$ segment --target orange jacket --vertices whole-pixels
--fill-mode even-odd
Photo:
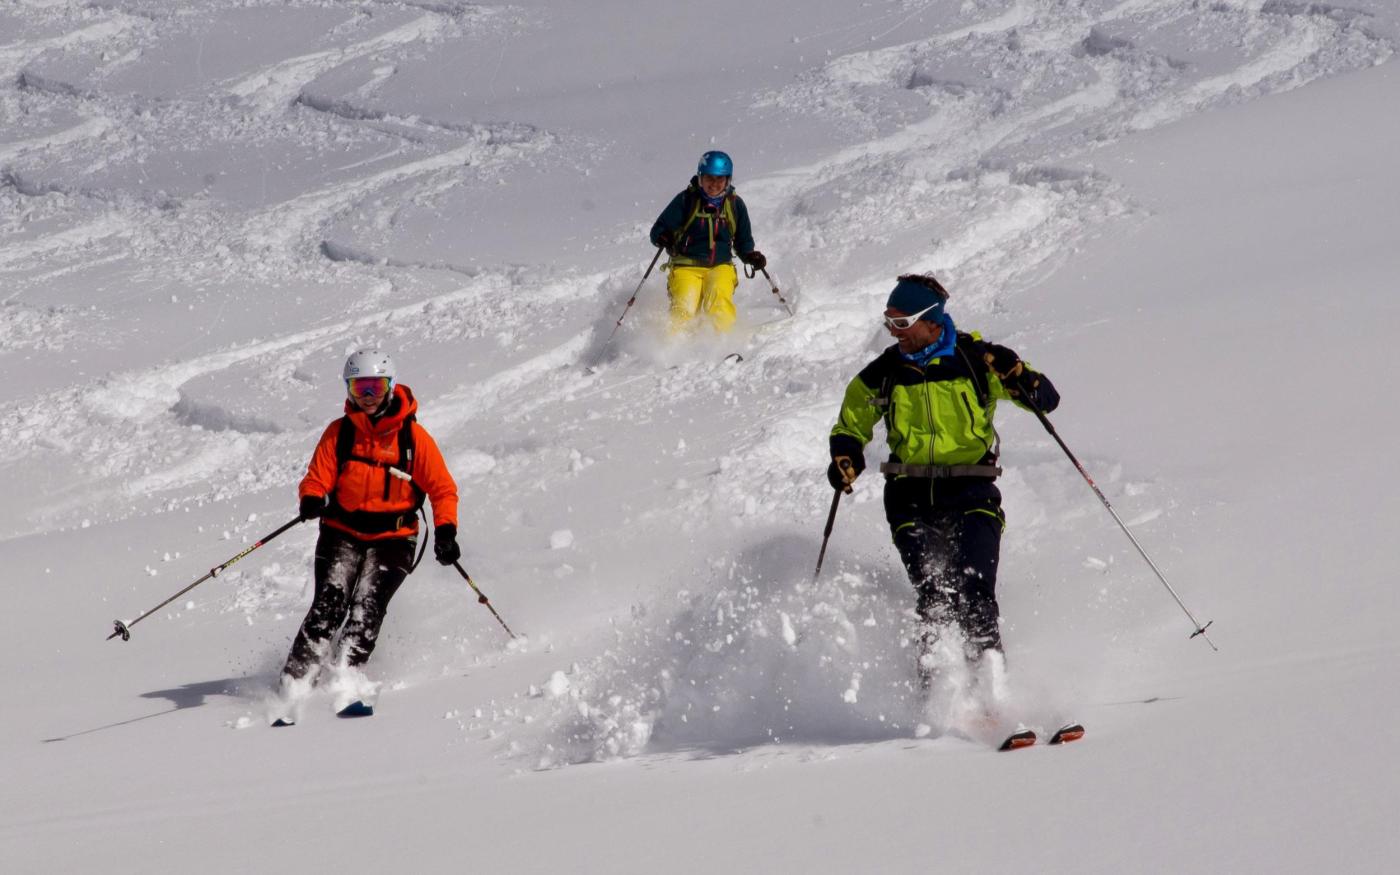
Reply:
[[[415,484],[431,501],[434,526],[457,523],[458,490],[436,443],[418,422],[412,424],[414,453],[411,466],[412,484],[396,477],[389,477],[389,496],[385,498],[385,469],[356,459],[349,459],[340,471],[335,449],[341,424],[338,418],[326,428],[313,453],[305,476],[299,486],[299,497],[333,495],[337,503],[346,510],[404,514],[405,521],[398,529],[377,533],[360,533],[340,520],[324,517],[321,524],[352,534],[363,541],[412,537],[417,531]],[[417,402],[408,386],[396,385],[389,412],[374,422],[347,399],[345,409],[355,433],[352,455],[397,466],[399,459],[398,435],[406,418],[417,411]]]

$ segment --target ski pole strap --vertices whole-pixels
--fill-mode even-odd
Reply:
[[[1002,468],[992,465],[953,465],[949,466],[908,464],[891,462],[884,462],[878,467],[882,474],[929,479],[940,479],[954,477],[974,477],[994,479],[1002,474]]]
[[[417,555],[408,573],[412,574],[420,564],[426,552],[428,544],[428,539],[426,533],[421,540],[421,544]],[[425,530],[427,525],[427,517],[420,504],[417,512],[423,523]]]

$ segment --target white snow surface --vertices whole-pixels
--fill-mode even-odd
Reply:
[[[1392,0],[1334,4],[1277,0],[871,0],[674,3],[416,0],[6,0],[0,10],[0,439],[8,453],[0,538],[7,626],[0,638],[0,869],[6,872],[304,872],[314,867],[541,872],[1393,872],[1400,844],[1392,825],[1400,589],[1387,543],[1400,517],[1397,408],[1384,400],[1399,318],[1400,10]],[[944,278],[958,325],[1017,348],[1061,389],[1056,428],[1220,649],[1208,647],[1039,422],[1006,404],[1000,416],[1007,525],[999,583],[1012,720],[1045,732],[1071,718],[1088,726],[1083,742],[1004,755],[944,729],[914,692],[911,598],[869,474],[840,507],[821,579],[811,581],[829,502],[826,438],[846,382],[889,341],[877,319],[895,274],[922,269]],[[311,526],[299,526],[144,619],[125,642],[104,637],[291,518],[309,450],[340,407],[342,357],[369,343],[391,351],[460,484],[463,564],[515,633],[513,641],[456,573],[427,560],[398,593],[358,694],[376,692],[373,719],[335,720],[336,687],[311,694],[294,729],[267,728],[277,671],[310,600]],[[761,279],[741,283],[734,334],[666,342],[664,277],[653,271],[610,346],[604,344],[652,256],[645,230],[708,148],[726,149],[791,318]]]

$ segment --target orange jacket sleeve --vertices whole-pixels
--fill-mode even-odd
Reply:
[[[432,505],[433,526],[448,524],[457,526],[458,493],[455,481],[448,470],[440,450],[434,440],[422,426],[415,422],[413,426],[415,453],[412,473],[414,481],[427,495]]]
[[[335,485],[338,473],[338,463],[336,457],[336,444],[342,420],[337,419],[327,427],[314,450],[306,473],[299,486],[298,493],[299,498],[310,496],[328,496]]]

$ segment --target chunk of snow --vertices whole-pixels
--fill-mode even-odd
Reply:
[[[783,640],[790,646],[795,646],[797,636],[788,614],[783,611],[780,615]]]
[[[570,683],[567,677],[563,671],[556,670],[552,674],[545,686],[545,694],[551,698],[558,698],[567,694],[570,688]]]

